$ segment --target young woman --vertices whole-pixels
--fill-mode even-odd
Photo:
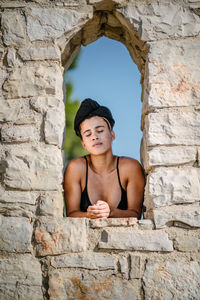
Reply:
[[[145,181],[143,171],[141,166],[137,160],[126,157],[118,157],[112,154],[112,142],[115,138],[113,127],[115,122],[110,111],[107,107],[101,106],[95,101],[90,99],[85,99],[77,112],[74,123],[74,128],[76,133],[81,139],[82,145],[89,153],[88,155],[74,159],[68,163],[65,173],[64,184],[65,197],[67,212],[67,216],[72,217],[102,218],[115,217],[135,217],[139,219],[141,214]]]

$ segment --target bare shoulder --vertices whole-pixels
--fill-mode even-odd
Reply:
[[[84,171],[85,173],[85,169],[86,165],[84,157],[77,157],[79,158],[72,159],[67,165],[65,171],[65,176],[78,175],[76,176],[83,174]]]
[[[128,157],[120,157],[120,169],[134,171],[141,171],[142,169],[142,167],[140,163],[135,159]]]

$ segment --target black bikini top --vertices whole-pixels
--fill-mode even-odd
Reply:
[[[88,172],[88,162],[86,156],[84,156],[84,157],[86,161],[86,180],[85,187],[81,195],[80,210],[86,213],[88,206],[92,205],[89,198],[87,190]],[[119,173],[119,166],[118,168],[119,161],[119,157],[117,157],[117,171],[118,179],[121,190],[121,199],[117,207],[118,209],[125,210],[128,208],[127,198],[127,194],[125,190],[123,188],[121,184]]]

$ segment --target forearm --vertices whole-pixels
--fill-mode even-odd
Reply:
[[[111,208],[110,206],[110,213],[109,217],[112,218],[119,218],[134,217],[139,219],[140,218],[140,214],[137,212],[136,211],[127,209],[128,210],[123,210],[116,208]]]

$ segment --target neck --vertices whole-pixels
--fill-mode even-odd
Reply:
[[[112,151],[107,152],[109,153],[105,153],[101,155],[90,155],[89,158],[89,164],[91,168],[95,173],[102,174],[108,173],[112,172],[115,168],[115,158],[117,158],[113,155]]]

